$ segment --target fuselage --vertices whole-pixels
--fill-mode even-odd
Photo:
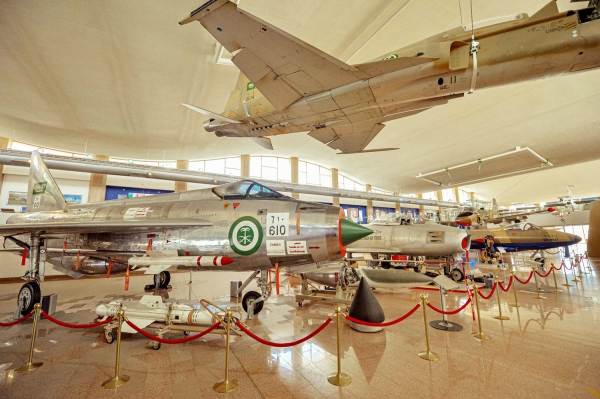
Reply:
[[[582,241],[579,236],[558,231],[545,229],[527,223],[523,229],[519,229],[514,226],[505,228],[479,229],[469,230],[472,238],[471,249],[485,249],[484,236],[492,235],[495,248],[501,247],[507,252],[548,249],[574,245]]]
[[[284,110],[278,111],[263,97],[252,95],[244,100],[244,104],[226,113],[228,117],[244,121],[240,124],[215,125],[206,129],[222,136],[265,136],[321,129],[330,126],[338,127],[373,120],[383,122],[414,114],[462,96],[469,91],[552,77],[600,68],[600,20],[585,21],[587,10],[562,13],[545,18],[531,18],[521,13],[515,20],[474,30],[475,38],[479,43],[476,72],[471,54],[471,32],[459,27],[382,56],[383,63],[358,65],[354,67],[372,76],[364,80],[301,99]],[[414,58],[414,66],[399,65],[397,70],[384,64],[398,58],[408,59]]]
[[[283,266],[328,262],[342,257],[343,246],[340,237],[343,225],[338,207],[298,201],[282,195],[253,182],[243,181],[213,188],[179,193],[80,205],[70,208],[66,211],[53,211],[19,214],[10,218],[6,224],[63,223],[124,222],[123,232],[104,232],[92,233],[84,230],[62,236],[55,234],[44,243],[47,248],[61,249],[66,241],[66,246],[71,252],[71,256],[47,255],[47,261],[72,271],[76,258],[72,251],[78,249],[92,251],[81,255],[80,264],[83,269],[87,266],[103,269],[109,259],[116,263],[112,272],[121,270],[129,257],[135,255],[143,255],[150,251],[167,252],[176,256],[225,256],[235,261],[226,265],[197,265],[196,270],[257,270],[271,267],[278,262]],[[157,226],[157,231],[135,231],[135,222],[164,221],[169,220],[199,221],[197,227],[174,228],[162,231]],[[21,241],[27,242],[28,237],[20,236]]]

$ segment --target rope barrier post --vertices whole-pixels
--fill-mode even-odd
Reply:
[[[38,368],[42,366],[44,362],[39,362],[33,363],[32,360],[37,330],[37,325],[40,315],[41,305],[42,304],[38,303],[34,305],[34,316],[32,334],[30,347],[29,356],[27,364],[15,370],[17,372],[29,372]]]
[[[509,320],[510,318],[506,316],[503,316],[502,313],[500,297],[500,290],[498,289],[496,290],[497,294],[497,298],[499,309],[499,315],[495,316],[492,316],[496,319],[501,320]],[[494,278],[497,285],[499,286],[499,278],[500,277],[496,276]]]
[[[518,303],[518,298],[516,286],[516,279],[513,280],[513,289],[515,301],[515,303],[510,303],[509,306],[518,308],[523,306]],[[511,270],[511,276],[514,278],[514,271]]]
[[[576,283],[582,281],[582,276],[577,256],[576,257],[575,255],[574,262],[577,266],[577,270],[574,266],[575,266],[572,261],[571,265],[572,269],[574,278],[571,280]],[[578,270],[578,274],[577,276],[577,272]]]
[[[229,365],[230,339],[231,321],[233,317],[233,313],[231,310],[227,310],[225,314],[226,319],[226,345],[225,368],[225,375],[224,379],[217,382],[212,388],[217,392],[222,393],[226,393],[234,390],[239,384],[238,380],[234,379],[229,381],[229,375],[228,371]]]
[[[350,376],[346,374],[341,372],[341,330],[340,323],[341,309],[339,305],[335,307],[336,320],[337,338],[337,373],[332,374],[328,376],[328,381],[333,385],[342,387],[351,384],[352,380]]]
[[[542,296],[540,292],[538,276],[537,277],[537,272],[536,270],[537,266],[531,266],[535,281],[536,285],[537,296],[536,296],[533,298],[540,299],[546,299],[546,297]]]
[[[462,325],[455,323],[450,323],[446,314],[447,313],[442,313],[442,320],[435,320],[430,322],[429,325],[434,328],[445,331],[459,331],[463,329]],[[440,286],[439,288],[440,294],[440,298],[442,309],[445,312],[446,310],[446,306],[445,295],[447,291],[445,288]]]
[[[114,377],[103,382],[102,387],[106,389],[118,388],[126,383],[130,380],[130,376],[126,375],[119,376],[120,348],[121,350],[121,337],[122,325],[124,317],[124,311],[121,307],[117,313],[118,322],[117,337],[116,357],[115,364],[115,372]]]
[[[563,267],[563,272],[565,279],[565,284],[561,284],[564,286],[568,286],[567,287],[573,286],[573,285],[569,283],[567,275],[566,266],[566,265],[563,259],[562,265]]]
[[[425,360],[431,361],[435,361],[440,360],[440,356],[435,353],[430,351],[430,346],[428,330],[427,316],[426,311],[428,300],[428,295],[422,293],[420,296],[422,304],[425,331],[426,343],[427,350],[423,352],[418,352],[418,356]]]
[[[563,290],[558,289],[557,282],[555,274],[555,269],[554,264],[555,263],[551,262],[552,272],[554,281],[555,289],[553,292],[558,293],[563,292]]]
[[[578,262],[580,265],[583,264],[584,257],[582,256],[584,255],[579,255],[579,262]],[[583,272],[581,272],[581,267],[580,270],[580,275],[581,273],[587,275],[591,273],[589,273],[585,270],[586,268],[584,265]]]
[[[477,284],[473,281],[473,285],[475,301],[477,314],[478,328],[479,329],[478,333],[472,333],[472,336],[479,339],[483,340],[487,339],[491,339],[491,337],[487,335],[485,335],[482,331],[481,321],[478,296],[479,296]]]

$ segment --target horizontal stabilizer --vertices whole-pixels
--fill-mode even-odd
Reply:
[[[416,57],[398,57],[395,58],[370,62],[364,64],[354,65],[355,68],[366,73],[370,76],[373,77],[409,68],[426,63],[438,60],[438,58]]]
[[[69,276],[73,278],[78,279],[82,277],[83,275],[83,273],[72,271],[74,270],[69,270],[62,267],[56,265],[52,265],[52,269]]]
[[[183,103],[181,104],[185,106],[185,107],[209,117],[211,119],[220,123],[240,123],[242,122],[236,120],[225,117],[221,115],[189,104]]]
[[[271,141],[269,138],[263,137],[250,137],[251,140],[262,147],[269,150],[273,150],[273,146]]]

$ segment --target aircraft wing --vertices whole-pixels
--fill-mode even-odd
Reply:
[[[238,9],[236,4],[226,0],[210,0],[191,13],[189,17],[179,22],[183,25],[197,20],[225,49],[234,55],[232,61],[252,82],[274,107],[279,110],[284,109],[301,98],[359,81],[369,78],[368,74],[358,70],[242,10]]]
[[[357,153],[362,151],[385,126],[375,120],[369,120],[367,121],[338,127],[334,126],[311,131],[309,135],[334,149],[340,150],[343,153]]]
[[[74,222],[50,222],[0,225],[0,236],[12,236],[22,234],[38,233],[42,235],[51,234],[86,233],[102,233],[104,232],[123,233],[135,231],[161,231],[180,228],[206,227],[214,225],[212,222],[197,220],[129,220],[125,219],[120,221]]]

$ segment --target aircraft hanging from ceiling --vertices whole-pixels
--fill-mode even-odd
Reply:
[[[180,25],[198,21],[233,56],[232,61],[242,73],[222,115],[187,104],[183,104],[208,117],[203,128],[221,137],[249,137],[267,149],[273,149],[269,136],[308,131],[309,135],[334,149],[346,154],[390,150],[390,148],[365,149],[388,121],[417,114],[480,89],[592,70],[600,67],[600,7],[597,0],[589,1],[590,8],[560,13],[554,0],[533,15],[519,14],[511,21],[470,30],[458,27],[389,53],[371,62],[350,66],[240,9],[229,0],[210,0],[192,12]]]
[[[148,267],[145,274],[155,274],[155,282],[165,286],[169,277],[169,270],[178,269],[206,271],[255,271],[242,288],[260,274],[257,282],[261,292],[250,291],[245,294],[242,303],[244,308],[259,313],[270,294],[267,271],[277,264],[292,271],[298,266],[314,265],[318,267],[343,257],[347,245],[372,233],[370,229],[344,219],[344,212],[338,207],[294,200],[253,181],[245,180],[206,189],[147,197],[74,205],[68,205],[38,152],[33,151],[31,161],[26,213],[13,215],[0,228],[0,234],[17,246],[7,251],[25,253],[29,258],[29,267],[23,278],[26,282],[17,296],[23,314],[29,313],[41,297],[40,282],[44,280],[46,262],[52,264],[54,269],[75,277],[85,274],[106,274],[110,266],[112,273],[125,271],[129,268]]]

